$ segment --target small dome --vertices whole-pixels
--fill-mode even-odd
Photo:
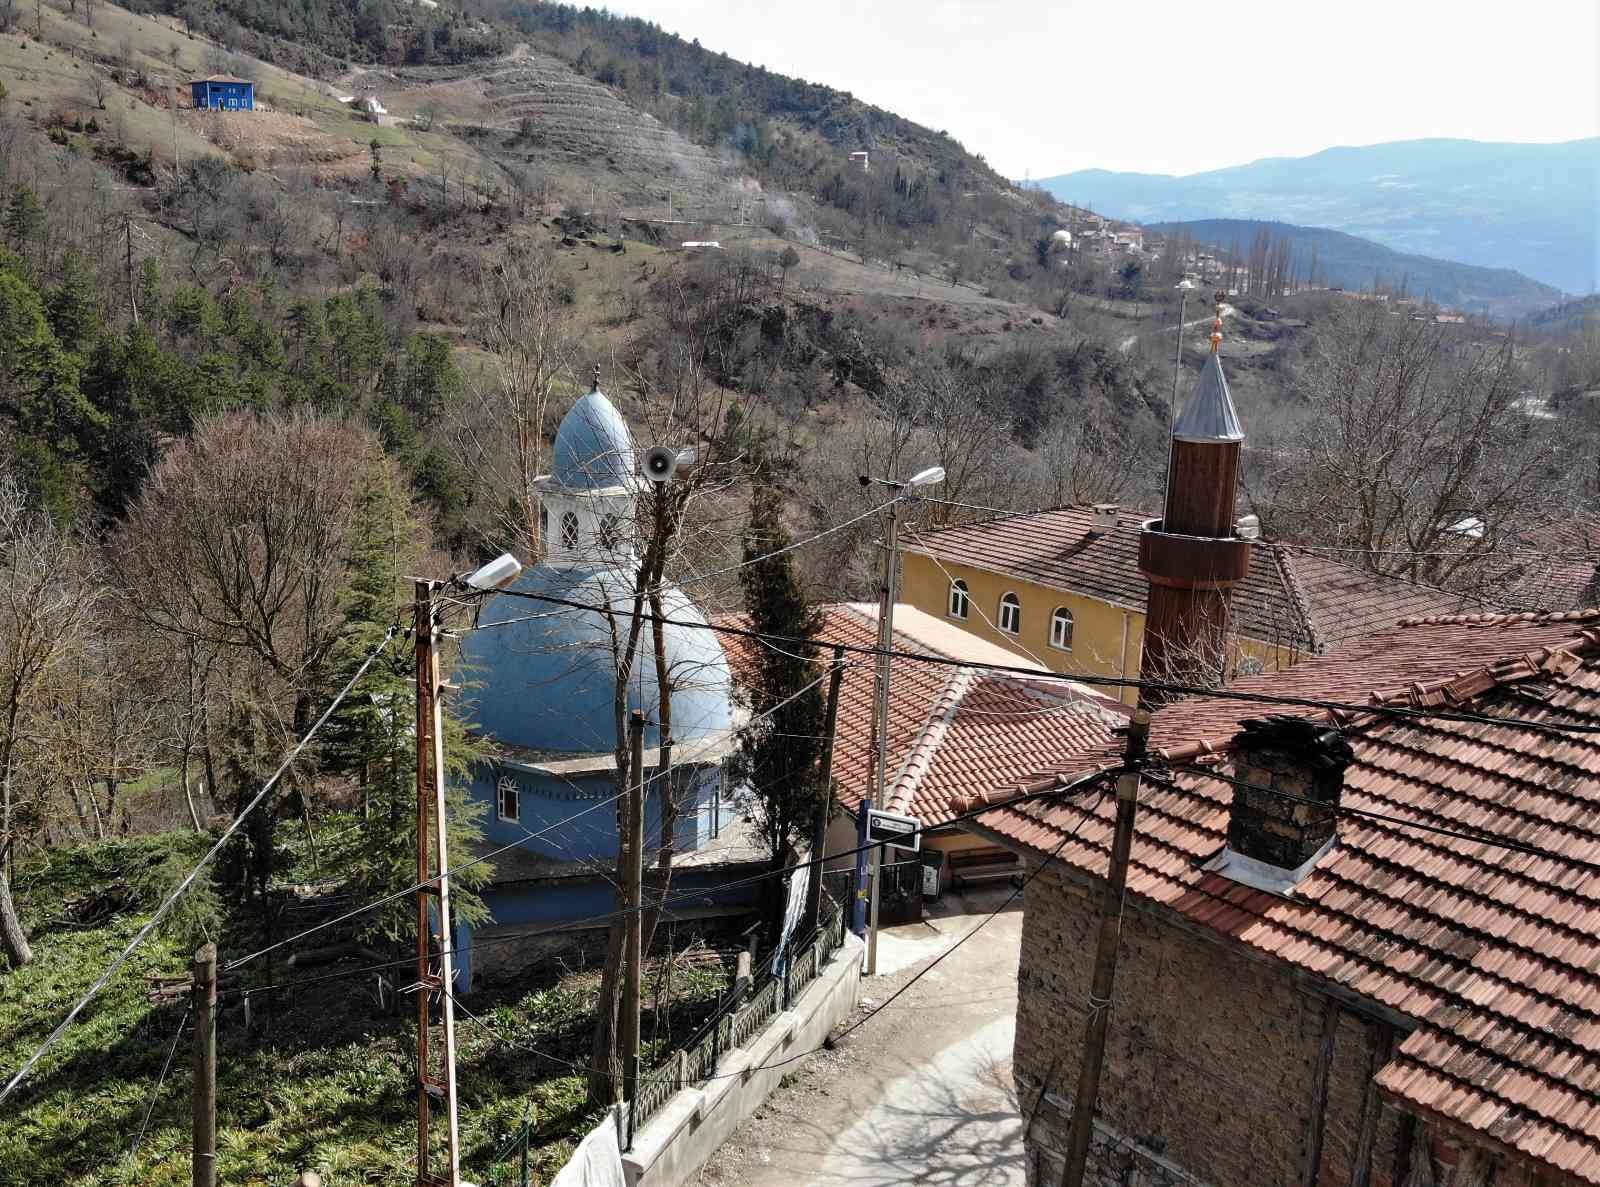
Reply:
[[[596,388],[577,401],[562,420],[554,444],[554,480],[564,488],[580,490],[634,486],[635,445],[625,420],[606,396]]]
[[[494,596],[483,605],[479,629],[464,637],[461,654],[465,715],[474,728],[505,744],[551,756],[612,753],[616,744],[614,710],[614,665],[607,619],[598,610],[578,610],[524,598]],[[730,729],[734,723],[733,687],[725,655],[715,632],[695,626],[666,626],[665,644],[673,695],[673,737],[681,743]],[[526,571],[511,589],[592,605],[613,604],[624,627],[631,604],[631,574],[616,569],[580,570],[539,566]],[[646,746],[659,744],[658,703],[650,624],[644,624],[629,694],[629,709],[642,709],[647,718]],[[670,586],[662,596],[665,616],[679,623],[705,623],[704,615],[681,590]],[[526,619],[507,626],[492,625],[515,619]]]
[[[1051,238],[1053,243],[1066,246],[1070,246],[1072,242],[1072,236],[1070,232],[1064,229],[1059,229],[1052,234]]]

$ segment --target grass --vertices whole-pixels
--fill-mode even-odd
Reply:
[[[219,1180],[231,1185],[282,1184],[311,1167],[333,1183],[407,1184],[414,1181],[414,999],[402,997],[399,1015],[377,1007],[374,973],[283,992],[254,994],[248,1031],[239,994],[225,994],[219,1024],[218,1122]],[[8,1102],[0,1132],[0,1187],[37,1183],[172,1187],[189,1182],[191,1035],[186,1026],[136,1156],[129,1153],[184,1013],[184,1004],[152,1005],[146,995],[150,977],[187,971],[194,920],[179,918],[177,933],[153,935]],[[18,868],[18,901],[36,951],[27,968],[0,973],[0,1068],[8,1078],[143,923],[171,880],[201,854],[211,838],[175,833],[56,851]],[[468,1177],[487,1178],[487,1160],[531,1112],[537,1122],[533,1165],[541,1176],[551,1176],[596,1119],[585,1103],[583,1078],[559,1061],[582,1062],[587,1051],[598,974],[562,970],[533,983],[476,992],[466,1003],[493,1031],[458,1017],[462,1151]],[[723,969],[714,967],[675,970],[670,1032],[681,1039],[705,1016],[728,982]],[[90,926],[73,926],[64,905],[125,883],[134,900]],[[256,984],[292,982],[360,967],[357,960],[302,972],[263,960]],[[257,937],[248,923],[220,937],[224,960]]]

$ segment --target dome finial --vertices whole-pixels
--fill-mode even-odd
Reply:
[[[597,361],[593,367],[593,374],[592,391],[600,391],[600,383],[601,369],[600,365]]]
[[[1213,323],[1210,337],[1211,349],[1211,354],[1218,354],[1223,337],[1222,329],[1223,325],[1223,316],[1222,312],[1226,294],[1223,290],[1218,289],[1214,294],[1216,313]]]

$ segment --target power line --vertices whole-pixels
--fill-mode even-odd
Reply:
[[[821,865],[879,847],[883,842],[870,842],[847,849],[811,857],[780,868],[700,888],[670,892],[642,904],[637,911],[662,910],[681,901],[702,898],[709,893],[728,890],[788,876],[801,869]],[[950,827],[989,813],[1030,801],[1068,794],[1105,777],[1107,772],[1097,770],[1070,782],[1046,789],[1022,793],[1006,800],[980,806],[941,820],[924,823],[906,835],[920,835]],[[476,939],[472,947],[488,947],[613,921],[633,913],[634,908],[620,908],[611,911],[565,921],[546,927]],[[414,963],[414,956],[307,979],[232,989],[228,993],[253,994],[287,988],[291,989]],[[459,955],[459,950],[452,947],[447,950],[453,955]]]
[[[751,1072],[783,1067],[831,1048],[887,1008],[1006,909],[1040,873],[1056,860],[1060,850],[1076,835],[1078,828],[1062,836],[1054,849],[1016,884],[1005,900],[887,998],[836,1035],[829,1035],[822,1044],[775,1061],[729,1073],[713,1072],[704,1077],[705,1081],[748,1076]],[[451,993],[452,1000],[468,1017],[501,1043],[579,1071],[590,1073],[592,1068],[506,1038],[464,1005]],[[621,1078],[607,1071],[593,1071],[600,1077],[612,1079]],[[1093,780],[1101,780],[1116,771],[1095,772]],[[1077,827],[1090,817],[1087,811]]]
[[[242,809],[217,841],[182,880],[128,944],[114,959],[45,1040],[30,1056],[0,1091],[0,1104],[7,1099],[38,1061],[60,1038],[88,1003],[100,992],[147,937],[204,868],[211,862],[250,814],[266,797],[308,744],[396,635],[396,628],[391,626],[348,681],[253,798]]]
[[[181,1016],[163,1065],[150,1095],[140,1128],[128,1152],[127,1158],[131,1165],[143,1141],[153,1114],[160,1092],[172,1063],[178,1045],[191,1010],[193,1006],[187,1004]]]
[[[265,954],[304,938],[309,935],[359,916],[437,882],[439,878],[435,877],[399,890],[255,951],[228,964],[223,971],[233,971]],[[622,798],[627,792],[619,792],[535,833],[524,831],[526,835],[496,849],[452,867],[450,873],[455,874],[522,845],[525,841],[538,839]],[[751,719],[748,725],[774,714],[827,679],[828,673],[824,673],[769,709]],[[697,755],[676,758],[671,766],[654,775],[653,782],[669,776],[680,767],[696,761]],[[569,785],[576,787],[570,779],[566,779]]]
[[[827,639],[809,639],[765,633],[725,624],[674,619],[641,611],[640,618],[672,626],[715,631],[723,634],[791,645],[841,649],[847,652],[871,656],[883,655],[941,666],[998,672],[1038,680],[1052,680],[1120,688],[1129,688],[1266,705],[1288,705],[1360,715],[1387,715],[1396,717],[1453,721],[1471,724],[1500,725],[1558,733],[1600,734],[1600,725],[1536,722],[1442,709],[1374,703],[1361,704],[1279,694],[1258,693],[1223,687],[1207,687],[1141,679],[1083,674],[1064,674],[1012,665],[897,650]],[[608,608],[535,592],[504,589],[500,594],[605,614]]]
[[[1216,769],[1199,764],[1164,764],[1168,770],[1187,773],[1225,783],[1234,787],[1266,793],[1291,802],[1308,805],[1339,815],[1360,817],[1433,834],[1571,865],[1595,874],[1600,874],[1600,863],[1512,840],[1493,834],[1457,829],[1410,820],[1394,815],[1337,803],[1333,804],[1229,776]]]

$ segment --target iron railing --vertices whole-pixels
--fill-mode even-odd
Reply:
[[[625,1132],[619,1133],[624,1150],[631,1148],[634,1133],[680,1089],[711,1080],[724,1055],[748,1042],[810,985],[842,943],[846,918],[841,905],[829,897],[815,933],[789,946],[784,967],[777,967],[777,952],[768,955],[746,981],[734,986],[699,1029],[681,1046],[661,1058],[658,1067],[640,1077],[634,1099],[627,1104]],[[530,1118],[504,1143],[489,1165],[487,1187],[530,1187],[528,1171],[535,1124]],[[618,1117],[619,1130],[623,1129],[623,1117]]]

